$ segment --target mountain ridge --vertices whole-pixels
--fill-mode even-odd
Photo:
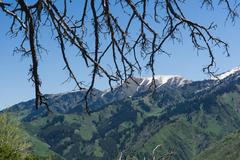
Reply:
[[[240,82],[239,73],[235,72],[225,78],[223,82],[216,80],[193,81],[182,85],[168,85],[166,82],[172,77],[167,77],[164,84],[157,88],[156,92],[142,90],[136,93],[137,84],[132,82],[128,83],[134,86],[129,88],[123,85],[118,92],[112,92],[102,96],[103,91],[95,90],[95,96],[89,97],[93,111],[91,116],[87,115],[82,108],[85,106],[80,102],[85,92],[77,92],[55,96],[49,96],[49,103],[55,113],[49,114],[42,108],[35,110],[34,105],[34,100],[18,104],[7,110],[10,114],[17,116],[22,125],[28,133],[48,145],[50,149],[66,159],[106,160],[116,159],[122,151],[127,160],[129,156],[137,159],[150,158],[152,150],[159,144],[164,147],[159,151],[159,155],[163,155],[170,151],[175,150],[174,160],[182,159],[185,160],[190,160],[196,157],[202,153],[210,146],[231,133],[240,129]]]
[[[155,80],[157,84],[159,80],[164,82],[156,86],[156,89],[167,83],[170,80],[176,79],[180,81],[179,83],[175,83],[180,85],[181,86],[194,82],[207,81],[216,81],[223,80],[232,76],[237,73],[237,74],[239,73],[240,75],[240,66],[237,66],[217,75],[214,77],[208,79],[200,80],[192,81],[194,80],[189,80],[180,75],[155,75]],[[136,85],[137,91],[138,91],[141,86],[142,85],[147,83],[147,90],[148,88],[149,90],[149,86],[152,82],[153,78],[152,76],[147,76],[143,77],[133,77],[134,81],[130,79],[130,80],[122,84],[114,86],[112,91],[110,88],[102,90],[94,88],[94,90],[101,93],[101,97],[103,97],[107,94],[113,92],[123,85],[129,86],[129,83],[132,84]],[[68,94],[72,94],[76,93],[85,92],[85,90],[81,90],[83,91],[78,91],[64,92],[53,94],[46,94],[47,97],[52,97],[63,96]],[[26,100],[19,103],[26,102],[31,100]],[[145,92],[146,90],[146,89],[144,90]]]
[[[217,75],[215,76],[217,77],[213,77],[213,80],[222,80],[228,77],[237,73],[240,73],[240,66],[236,66],[238,67],[235,67],[229,70],[224,72]]]

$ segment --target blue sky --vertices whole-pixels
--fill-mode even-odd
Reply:
[[[25,101],[34,97],[34,88],[31,82],[28,81],[28,72],[30,64],[30,58],[23,58],[19,55],[13,55],[13,50],[18,44],[19,39],[13,38],[6,34],[8,32],[8,28],[11,23],[8,18],[0,11],[0,18],[1,22],[0,29],[0,42],[1,46],[0,65],[0,74],[1,78],[0,85],[0,108],[8,107],[21,101]],[[156,62],[156,74],[176,74],[184,76],[188,79],[195,80],[207,79],[209,75],[205,75],[202,71],[202,68],[209,63],[209,61],[207,53],[202,52],[198,55],[189,40],[188,34],[183,34],[183,43],[180,44],[176,43],[168,42],[165,47],[172,55],[169,57],[165,55],[158,56]],[[205,9],[200,9],[199,4],[195,3],[195,2],[187,2],[188,4],[184,9],[187,16],[196,21],[206,24],[210,24],[211,21],[215,21],[218,25],[218,29],[214,33],[229,43],[231,56],[227,58],[220,49],[216,55],[217,68],[219,68],[219,73],[227,70],[239,65],[240,53],[239,55],[240,47],[239,42],[240,28],[239,21],[234,25],[230,22],[225,23],[226,14],[224,11],[224,7],[219,7],[213,11],[209,11]],[[72,91],[74,89],[74,85],[71,81],[63,84],[67,77],[67,72],[62,70],[64,66],[62,59],[59,56],[59,49],[54,40],[49,38],[49,31],[44,31],[41,36],[42,36],[43,45],[49,50],[48,54],[44,54],[40,62],[40,74],[42,82],[42,93],[55,93]],[[77,57],[74,49],[68,48],[68,52],[73,53],[70,58],[73,66],[77,71],[76,73],[81,76],[83,80],[87,80],[89,75],[85,73],[87,71],[81,68],[80,58]],[[103,79],[99,79],[96,83],[96,88],[101,89],[106,89],[108,83]],[[143,76],[147,76],[151,73],[147,71],[143,72]]]

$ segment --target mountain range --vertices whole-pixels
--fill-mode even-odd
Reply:
[[[180,160],[203,159],[220,159],[225,156],[226,157],[239,158],[238,149],[232,146],[239,146],[240,142],[239,134],[240,126],[240,66],[210,79],[199,81],[194,81],[188,80],[181,76],[175,75],[148,77],[133,78],[128,80],[124,83],[115,87],[111,90],[102,91],[94,89],[93,93],[88,99],[92,113],[90,116],[85,113],[82,101],[85,91],[72,92],[63,94],[54,94],[46,95],[52,113],[49,113],[43,106],[36,110],[34,106],[34,99],[26,102],[22,102],[11,107],[2,112],[8,112],[12,116],[17,117],[22,127],[30,136],[33,143],[32,150],[37,154],[44,157],[47,154],[54,154],[58,159],[83,160],[110,160],[117,159],[121,156],[124,159],[151,159],[153,150],[156,146],[160,146],[155,153],[160,157],[171,153],[172,159]],[[226,146],[230,146],[228,152],[219,152]]]

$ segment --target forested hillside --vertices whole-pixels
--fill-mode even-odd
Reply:
[[[190,160],[200,156],[200,158],[209,156],[209,159],[217,155],[220,150],[225,150],[223,143],[230,143],[229,146],[233,146],[238,145],[238,136],[233,136],[232,138],[236,144],[232,142],[231,138],[221,141],[220,140],[234,132],[240,129],[240,86],[239,71],[223,78],[221,82],[217,80],[191,81],[186,81],[180,85],[171,79],[171,78],[164,83],[160,83],[155,93],[148,90],[143,89],[144,86],[132,85],[124,84],[115,88],[113,92],[108,91],[104,92],[96,90],[96,94],[90,98],[92,113],[91,115],[87,115],[82,108],[81,99],[84,92],[76,92],[64,94],[51,95],[47,95],[52,112],[51,113],[42,108],[38,110],[34,110],[34,100],[17,104],[7,110],[8,113],[18,118],[22,126],[34,140],[36,148],[34,152],[40,154],[47,148],[66,159],[79,159],[90,160],[97,159],[108,160],[117,159],[121,154],[123,159],[129,159],[134,157],[140,159],[146,158],[151,159],[153,150],[156,146],[160,145],[155,154],[160,157],[171,153],[172,159],[177,159]],[[237,151],[235,147],[228,147],[232,151],[220,153],[225,155],[232,154],[236,158]],[[208,149],[211,145],[216,147]]]

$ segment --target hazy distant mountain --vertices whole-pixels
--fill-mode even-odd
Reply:
[[[43,108],[39,110],[34,110],[34,100],[20,103],[7,110],[12,114],[17,115],[26,131],[35,138],[44,143],[48,144],[51,150],[67,159],[92,160],[97,159],[108,160],[117,159],[122,151],[125,158],[134,157],[141,159],[151,157],[152,151],[157,145],[161,144],[161,148],[158,152],[159,155],[163,155],[169,151],[174,151],[173,159],[191,160],[206,152],[205,150],[226,136],[235,131],[240,129],[240,69],[239,67],[219,75],[218,78],[200,81],[191,81],[179,76],[155,76],[156,91],[153,93],[149,88],[153,82],[152,77],[146,77],[130,79],[126,82],[114,88],[113,91],[104,91],[94,90],[95,94],[89,98],[91,109],[94,111],[91,116],[87,115],[83,110],[82,98],[85,91],[51,95],[47,95],[49,103],[54,113],[49,115]]]

